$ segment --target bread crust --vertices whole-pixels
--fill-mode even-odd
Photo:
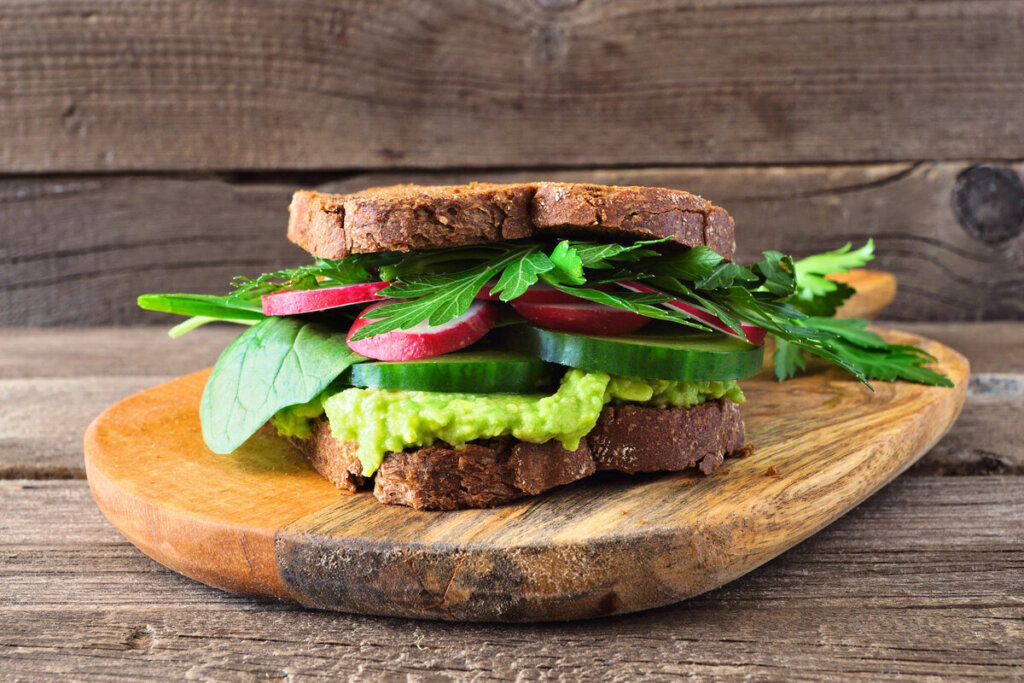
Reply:
[[[731,401],[718,400],[687,409],[664,409],[637,405],[605,406],[595,428],[586,436],[592,455],[599,470],[614,470],[632,474],[639,472],[676,471],[696,466],[706,475],[711,474],[723,461],[725,455],[739,451],[744,446],[744,429],[739,405]],[[680,415],[680,410],[685,410],[685,417]]]
[[[443,443],[386,455],[374,478],[374,494],[382,503],[406,505],[420,510],[447,510],[493,506],[585,478],[598,470],[615,470],[628,473],[681,470],[696,466],[705,474],[711,474],[727,455],[744,452],[744,426],[738,405],[723,398],[690,408],[661,408],[629,405],[604,407],[596,425],[575,451],[565,450],[557,440],[534,444],[507,437],[471,442],[458,449]],[[323,417],[315,423],[312,438],[296,442],[318,472],[345,492],[355,492],[363,483],[355,442],[337,442],[331,435],[328,423]]]
[[[354,253],[436,249],[523,238],[568,237],[626,240],[669,238],[685,247],[707,246],[731,261],[735,250],[734,222],[726,211],[691,193],[662,188],[538,182],[515,184],[474,183],[456,186],[429,186],[401,185],[373,188],[350,194],[332,194],[301,190],[292,195],[287,238],[315,256],[323,258],[341,258]]]

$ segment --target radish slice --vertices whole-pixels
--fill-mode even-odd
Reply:
[[[524,318],[541,326],[554,330],[585,334],[613,336],[631,333],[650,323],[652,319],[632,312],[593,302],[582,301],[574,297],[576,303],[519,303],[519,299],[512,301],[512,307]]]
[[[388,300],[386,297],[378,297],[376,293],[390,285],[386,282],[373,282],[307,290],[290,290],[261,296],[263,314],[273,316],[284,316],[301,314],[374,301]]]
[[[762,344],[767,334],[767,330],[758,326],[748,323],[740,323],[739,327],[744,335],[739,335],[719,318],[700,306],[676,299],[664,304],[669,307],[684,313],[725,333],[744,340],[756,345]],[[662,291],[644,284],[630,281],[619,281],[618,285],[633,292],[667,294]]]
[[[520,296],[508,303],[516,304],[520,303],[539,304],[552,303],[550,304],[581,302],[579,298],[566,293],[545,283],[538,283],[530,287]],[[490,281],[479,292],[475,298],[479,300],[500,301],[498,294],[490,294],[491,288],[495,287],[496,281]],[[612,288],[608,285],[596,285],[591,288],[607,291]]]
[[[433,326],[423,322],[405,330],[398,329],[357,341],[350,341],[355,333],[373,320],[373,311],[385,304],[377,303],[367,307],[351,327],[347,335],[348,345],[353,351],[373,359],[385,361],[408,361],[440,355],[461,349],[477,341],[493,328],[497,315],[497,308],[488,302],[474,301],[466,312],[440,325]]]

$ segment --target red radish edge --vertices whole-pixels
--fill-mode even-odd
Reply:
[[[379,301],[388,301],[386,297],[377,296],[378,292],[391,284],[386,282],[373,282],[306,290],[288,290],[265,295],[260,298],[264,315],[279,316],[296,315],[350,305]]]
[[[462,349],[477,341],[493,328],[497,315],[496,305],[483,301],[474,301],[466,312],[440,325],[432,326],[424,322],[405,330],[394,330],[357,341],[350,341],[356,332],[373,320],[372,311],[385,303],[381,302],[367,307],[351,327],[347,335],[348,345],[353,351],[373,359],[385,361],[408,361],[440,355]]]
[[[758,326],[748,323],[740,323],[739,327],[742,331],[743,335],[738,334],[718,317],[703,308],[693,304],[676,299],[665,304],[715,328],[725,333],[756,345],[762,344],[767,334],[767,330]],[[640,283],[629,281],[620,281],[616,283],[626,289],[636,292],[666,294],[662,291]]]
[[[556,330],[574,333],[613,336],[634,332],[650,322],[653,318],[594,302],[584,301],[574,297],[575,303],[520,303],[518,299],[511,301],[512,307],[526,319],[541,326]]]

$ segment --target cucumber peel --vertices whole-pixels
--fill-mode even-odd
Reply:
[[[637,334],[612,337],[574,334],[525,325],[509,331],[506,337],[508,347],[536,356],[546,361],[577,368],[633,377],[693,382],[741,379],[755,374],[762,368],[763,348],[723,334],[697,333],[665,334]]]
[[[554,385],[562,373],[561,369],[534,357],[508,351],[489,350],[456,352],[414,361],[368,362],[351,367],[344,380],[355,386],[385,389],[463,393],[531,393]]]

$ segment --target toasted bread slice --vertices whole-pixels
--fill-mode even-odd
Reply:
[[[714,471],[727,455],[743,453],[744,427],[738,404],[722,399],[689,408],[658,408],[642,406],[605,406],[595,427],[574,452],[566,450],[556,441],[534,444],[507,437],[471,442],[459,449],[443,443],[386,455],[374,478],[374,495],[383,503],[400,504],[423,510],[442,510],[489,507],[587,477],[599,470],[616,470],[628,473],[681,470],[696,466],[706,475]],[[364,483],[355,443],[335,441],[325,418],[317,422],[311,439],[296,441],[318,471],[345,492],[354,492]]]
[[[291,201],[288,239],[319,258],[341,258],[354,253],[437,249],[531,237],[570,237],[617,240],[635,240],[671,237],[674,242],[685,247],[707,246],[729,260],[735,252],[734,225],[729,213],[698,196],[683,191],[645,187],[626,187],[557,183],[491,184],[474,183],[460,186],[425,186],[407,185],[373,188],[347,195],[297,191]]]

